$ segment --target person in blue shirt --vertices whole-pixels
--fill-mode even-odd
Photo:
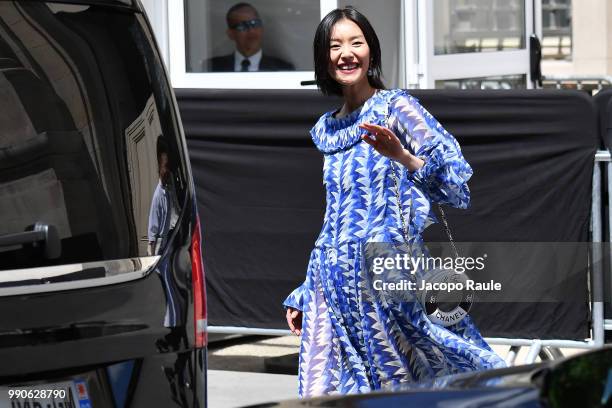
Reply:
[[[160,255],[168,244],[170,238],[177,223],[180,210],[172,167],[171,155],[167,144],[163,136],[159,136],[157,142],[157,155],[159,180],[153,195],[150,209],[148,229],[148,247],[147,252],[149,256]],[[172,329],[171,333],[157,342],[159,348],[167,351],[167,347],[177,342],[184,333],[183,327],[186,316],[187,295],[181,283],[177,281],[171,261],[168,256],[161,256],[155,267],[155,271],[159,275],[166,297],[166,311],[164,317],[164,326]]]
[[[169,160],[169,153],[161,135],[157,144],[157,155],[159,174],[159,180],[153,195],[151,205],[149,216],[148,231],[148,256],[157,255],[164,248],[171,231],[174,229],[178,218],[179,208]]]
[[[461,372],[503,367],[505,363],[485,342],[469,316],[451,326],[445,327],[432,322],[420,302],[382,297],[372,286],[364,258],[365,243],[387,242],[400,245],[407,241],[414,249],[424,246],[422,232],[436,219],[431,209],[434,203],[467,209],[470,195],[467,183],[473,171],[463,156],[458,143],[408,92],[400,89],[386,90],[381,80],[381,51],[377,36],[367,19],[352,7],[333,10],[319,23],[314,40],[315,74],[318,87],[325,94],[342,96],[344,104],[338,109],[323,114],[311,130],[311,136],[318,150],[324,155],[323,180],[326,191],[326,209],[322,228],[310,257],[305,281],[284,300],[288,327],[301,338],[298,380],[300,397],[364,392]],[[394,187],[392,171],[396,173],[397,188]]]

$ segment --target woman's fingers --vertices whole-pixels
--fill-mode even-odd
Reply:
[[[386,127],[369,123],[364,123],[360,125],[360,127],[372,132],[377,133],[382,133],[387,134],[392,133],[392,131]]]
[[[379,144],[379,143],[383,138],[379,129],[374,128],[371,124],[364,123],[364,124],[359,125],[362,129],[366,130],[369,134],[362,135],[362,139],[367,143],[372,146],[376,148]],[[369,136],[370,133],[374,138]]]
[[[359,125],[359,127],[367,131],[368,135],[363,135],[361,136],[363,140],[374,148],[378,153],[395,160],[399,160],[398,158],[403,154],[404,148],[400,140],[391,129],[382,126],[369,123],[364,123]],[[368,136],[373,135],[375,139]]]
[[[286,316],[287,322],[291,332],[299,336],[302,332],[301,311],[296,309],[291,308],[287,308]]]
[[[364,123],[359,125],[362,129],[375,136],[374,140],[368,135],[362,135],[362,139],[371,146],[379,153],[394,160],[399,160],[404,151],[404,149],[399,138],[395,135],[393,131],[385,127],[368,123]]]
[[[288,325],[292,333],[295,333],[295,329],[296,329],[293,323],[292,312],[293,309],[291,308],[287,308],[286,317]]]
[[[380,131],[380,130],[376,128],[372,125],[368,123],[364,123],[364,124],[359,125],[359,127],[365,130],[371,134],[375,136],[377,136]]]
[[[358,126],[362,127],[361,128],[366,130],[377,138],[377,140],[384,142],[391,142],[398,137],[393,133],[393,131],[385,127],[368,123],[364,123]]]
[[[293,323],[295,328],[295,329],[294,333],[298,336],[300,336],[302,332],[302,312],[298,310],[296,310],[292,315],[294,319]]]
[[[361,136],[364,141],[368,144],[374,147],[376,147],[377,141],[373,139],[367,134],[364,134]]]

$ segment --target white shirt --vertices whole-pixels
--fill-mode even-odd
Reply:
[[[234,71],[238,72],[242,71],[242,62],[244,59],[248,59],[250,63],[248,70],[250,72],[259,71],[259,67],[262,56],[262,51],[261,49],[256,53],[249,57],[244,57],[239,51],[235,50],[234,55],[235,66],[234,67]]]

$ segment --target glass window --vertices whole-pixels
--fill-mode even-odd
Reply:
[[[435,82],[435,88],[438,89],[517,89],[526,89],[526,75],[505,75],[503,76],[496,76],[472,78],[466,78],[446,80],[440,80]]]
[[[385,0],[384,7],[380,7],[380,3],[366,0],[338,0],[338,7],[345,7],[349,5],[353,6],[367,17],[376,32],[381,44],[383,81],[387,87],[394,88],[399,86],[399,73],[401,53],[400,52],[400,45],[402,40],[401,25],[401,0]]]
[[[435,55],[478,52],[503,51],[525,49],[525,15],[524,0],[434,0],[434,36],[435,46],[434,51]]]
[[[151,47],[152,39],[142,17],[103,6],[30,2],[0,2],[0,269],[14,269],[147,256],[151,233],[151,209],[155,192],[160,184],[171,187],[174,209],[180,208],[185,199],[186,172],[178,128],[168,87],[157,52]],[[47,253],[42,242],[52,243],[60,252]],[[32,231],[46,230],[44,241],[27,233]],[[172,212],[171,221],[179,214]]]
[[[186,68],[187,72],[301,71],[313,71],[312,43],[315,31],[320,19],[320,5],[318,1],[304,0],[261,0],[249,2],[250,6],[234,7],[240,1],[232,0],[185,0],[186,11],[185,16],[186,36],[185,40]]]
[[[543,33],[542,46],[542,59],[548,59],[567,60],[571,59],[572,49],[572,33],[571,0],[542,0],[542,29]]]

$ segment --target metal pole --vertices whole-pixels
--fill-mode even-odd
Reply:
[[[525,364],[530,364],[534,363],[542,347],[542,343],[538,340],[537,340],[535,341],[534,341],[525,360]]]
[[[280,336],[290,335],[291,331],[287,329],[275,329],[253,328],[242,327],[224,326],[208,326],[208,333],[234,334],[253,335]]]
[[[542,340],[528,339],[506,338],[491,338],[485,337],[485,341],[490,345],[503,345],[531,347],[536,342],[540,343],[542,347],[570,348],[583,349],[590,349],[597,348],[593,341],[562,340]]]
[[[593,302],[592,305],[592,331],[593,341],[596,346],[602,346],[604,343],[604,334],[603,297],[602,293],[603,285],[602,260],[601,241],[602,243],[602,220],[601,213],[602,209],[601,202],[601,173],[599,161],[596,160],[594,164],[592,186],[592,199],[591,222],[593,249],[592,278],[591,294]]]
[[[515,361],[518,354],[521,348],[520,346],[511,346],[509,350],[505,359],[505,361],[508,366],[512,366],[515,365]]]
[[[539,354],[541,360],[554,360],[558,359],[563,358],[563,354],[559,348],[545,346],[547,347],[542,347],[542,348]]]
[[[608,272],[607,270],[608,278],[608,287],[607,294],[612,294],[612,253],[610,253],[612,246],[612,163],[610,160],[610,155],[609,151],[605,151],[608,153],[608,161],[606,161],[607,174],[608,200],[608,219],[606,220],[608,223],[608,243],[605,247],[608,252]],[[604,320],[604,342],[605,340],[605,330],[612,330],[612,327],[608,328],[606,326],[606,320]],[[604,288],[606,284],[605,278],[602,277],[602,288]],[[602,295],[606,297],[606,291],[604,290]],[[604,299],[609,302],[610,302],[610,299]],[[603,313],[605,319],[605,309]],[[601,300],[604,300],[603,296]]]

